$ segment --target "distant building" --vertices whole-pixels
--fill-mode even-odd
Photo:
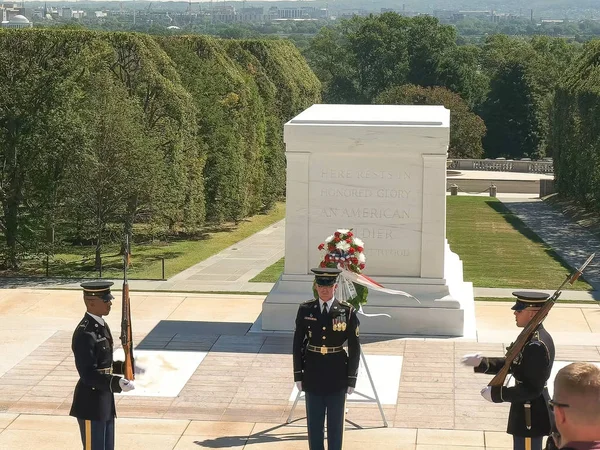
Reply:
[[[286,7],[277,9],[279,19],[306,19],[314,17],[316,9],[315,7]]]
[[[232,23],[236,21],[236,12],[234,7],[229,5],[220,6],[212,10],[211,13],[212,22],[225,23]]]
[[[14,17],[18,15],[25,15],[25,8],[15,3],[2,3],[0,6],[0,15],[2,22],[9,21]]]
[[[1,24],[2,28],[11,28],[13,29],[28,28],[32,27],[32,23],[23,15],[17,15],[8,20],[3,20]]]
[[[59,16],[65,19],[69,19],[72,18],[73,13],[72,8],[68,7],[63,7],[60,9]]]
[[[260,7],[246,7],[241,9],[237,15],[237,20],[243,22],[264,22],[264,8]]]

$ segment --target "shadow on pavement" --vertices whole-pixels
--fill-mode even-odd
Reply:
[[[293,333],[249,333],[252,323],[161,320],[135,348],[141,350],[218,352],[231,353],[292,354]],[[361,343],[365,344],[390,341],[408,338],[424,339],[429,336],[370,335],[361,335]],[[445,339],[437,335],[437,339]]]
[[[293,441],[308,441],[305,426],[301,427],[289,427],[294,429],[287,433],[272,435],[268,433],[281,429],[290,425],[282,424],[271,427],[258,433],[247,436],[227,436],[212,438],[194,442],[196,445],[211,448],[224,448],[241,447],[248,445],[275,442],[279,443]]]

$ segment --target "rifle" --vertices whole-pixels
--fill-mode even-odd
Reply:
[[[590,263],[595,256],[594,252],[585,262],[584,264],[571,275],[567,275],[566,278],[560,286],[548,300],[543,305],[518,336],[516,340],[508,349],[505,358],[505,362],[502,368],[489,383],[488,386],[503,386],[510,369],[511,363],[517,357],[538,327],[543,321],[558,298],[562,294],[561,290],[567,282],[572,285],[582,274],[587,265]]]
[[[128,237],[126,237],[126,243],[123,258],[123,265],[124,279],[122,291],[122,310],[121,333],[120,337],[125,355],[123,366],[123,373],[125,378],[129,380],[135,380],[134,367],[133,346],[131,322],[131,310],[129,292],[129,288],[127,276],[127,269],[130,262],[130,258]]]

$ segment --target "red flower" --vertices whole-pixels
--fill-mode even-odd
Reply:
[[[351,243],[353,242],[351,238],[347,238],[345,241],[349,244],[353,244]]]
[[[340,233],[336,231],[334,234],[335,237],[339,237],[340,235]]]
[[[323,250],[325,245],[326,244],[322,243],[320,244],[319,244],[318,248],[319,250]]]
[[[323,260],[320,264],[321,269],[322,268],[326,267],[326,264]]]
[[[341,239],[339,237],[335,237],[334,240],[337,244],[338,241],[339,243]]]
[[[353,235],[353,234],[350,230],[347,234],[348,237],[352,237]]]
[[[358,258],[354,258],[356,257],[352,258],[353,265],[354,263],[355,265],[358,264]]]
[[[355,253],[356,250],[354,249],[356,248],[350,247],[348,251],[348,252],[352,254]]]
[[[358,248],[357,246],[357,251],[359,252],[363,252],[364,248],[359,246]]]
[[[328,262],[330,260],[330,256],[327,254],[326,256],[325,254],[324,261]]]
[[[359,266],[359,267],[361,270],[365,268],[365,264],[361,263]]]

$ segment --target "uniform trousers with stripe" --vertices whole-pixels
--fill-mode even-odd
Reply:
[[[346,388],[339,391],[324,395],[306,392],[305,397],[307,420],[309,447],[310,450],[324,450],[324,435],[325,415],[327,415],[327,434],[328,450],[341,450],[343,444],[344,424],[345,418]]]
[[[514,450],[542,450],[542,445],[543,437],[529,437],[513,436],[513,445]]]
[[[78,419],[83,446],[83,450],[114,450],[114,418],[108,421],[95,421]]]

